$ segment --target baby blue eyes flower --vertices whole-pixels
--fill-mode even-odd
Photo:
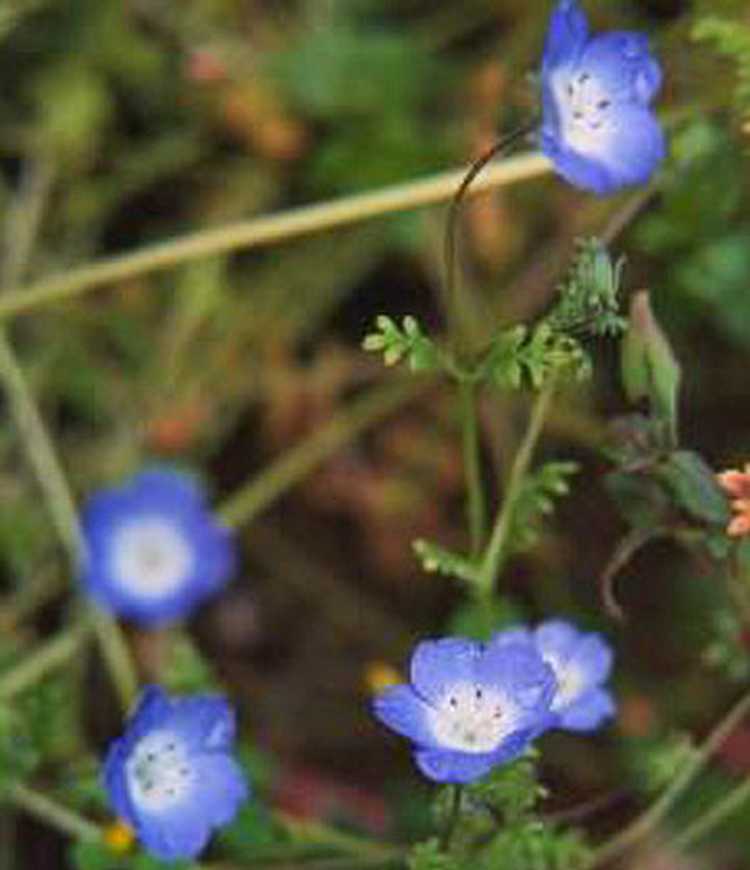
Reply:
[[[612,694],[603,686],[610,674],[612,663],[612,650],[598,633],[582,633],[568,623],[560,620],[550,620],[531,630],[523,628],[508,630],[495,635],[491,643],[501,648],[506,645],[514,648],[523,643],[536,650],[554,672],[557,686],[550,706],[554,717],[552,725],[570,731],[589,732],[597,729],[615,714],[615,706]]]
[[[121,487],[105,490],[94,495],[85,507],[82,520],[85,550],[80,580],[88,593],[106,610],[144,626],[153,627],[185,618],[203,601],[217,592],[231,578],[235,561],[234,543],[230,531],[216,522],[206,507],[203,493],[189,476],[170,470],[155,469],[140,473]]]
[[[410,669],[410,684],[397,685],[382,692],[374,700],[374,715],[388,727],[413,741],[415,761],[426,777],[439,782],[468,783],[483,776],[496,766],[510,761],[521,755],[532,738],[542,730],[549,717],[555,682],[554,675],[531,645],[525,642],[492,647],[460,637],[421,642],[413,653]]]
[[[231,755],[235,733],[234,713],[223,699],[209,695],[171,699],[158,687],[152,686],[145,689],[123,735],[110,746],[104,767],[104,784],[115,812],[135,831],[145,848],[155,856],[166,861],[193,858],[203,850],[213,829],[228,824],[249,796],[249,789],[240,768]]]
[[[645,35],[633,32],[619,31],[590,37],[587,20],[576,0],[560,0],[552,15],[544,49],[541,72],[542,118],[540,133],[541,150],[550,158],[558,172],[572,184],[600,195],[609,194],[623,187],[646,183],[665,156],[665,143],[662,130],[650,106],[661,84],[661,68],[650,52]]]

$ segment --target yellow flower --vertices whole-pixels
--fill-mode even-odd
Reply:
[[[385,662],[381,661],[372,661],[365,667],[364,680],[366,687],[371,694],[376,694],[391,686],[400,684],[404,682],[403,678],[396,668]]]
[[[132,829],[124,822],[119,819],[106,826],[103,837],[106,844],[113,853],[119,854],[123,854],[129,851],[135,842],[135,835]]]

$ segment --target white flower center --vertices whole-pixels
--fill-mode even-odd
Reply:
[[[466,683],[453,686],[440,700],[438,704],[430,708],[429,721],[434,737],[443,747],[473,753],[493,751],[514,728],[518,709],[504,694],[478,685]]]
[[[611,131],[612,99],[609,93],[596,78],[586,71],[572,71],[568,68],[561,70],[552,77],[551,83],[558,107],[562,136],[573,150],[585,153],[597,147],[601,139],[607,137]]]
[[[175,734],[165,731],[156,731],[147,735],[137,743],[125,765],[125,774],[129,792],[133,801],[140,809],[152,812],[157,812],[171,807],[181,802],[186,795],[193,790],[196,780],[184,742]]]
[[[112,545],[113,575],[124,588],[141,596],[153,598],[159,598],[169,595],[179,588],[192,567],[193,559],[192,549],[183,534],[171,522],[154,515],[131,522],[116,531]]]
[[[561,661],[558,657],[547,654],[542,657],[553,671],[557,682],[557,688],[550,708],[555,712],[559,712],[577,699],[586,685],[586,678],[580,668],[570,663]]]

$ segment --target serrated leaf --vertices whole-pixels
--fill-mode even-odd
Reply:
[[[472,561],[469,557],[450,551],[424,539],[419,539],[413,542],[413,549],[420,561],[424,570],[429,573],[438,573],[471,583],[475,580],[479,566]]]
[[[368,352],[383,352],[383,361],[386,366],[393,366],[405,359],[408,363],[413,372],[433,371],[442,368],[443,359],[436,345],[422,330],[416,318],[409,316],[403,317],[401,328],[390,318],[384,315],[376,317],[376,327],[378,331],[365,336],[361,346]]]
[[[569,478],[578,471],[579,465],[573,462],[548,462],[526,477],[515,505],[512,521],[512,530],[509,536],[511,552],[517,553],[526,551],[535,545],[540,534],[540,519],[553,513],[556,499],[569,492]]]
[[[538,784],[534,750],[524,757],[510,764],[496,768],[485,778],[468,786],[466,790],[470,799],[477,801],[491,809],[494,813],[501,816],[506,824],[512,825],[529,816],[539,800],[545,795],[545,790]]]

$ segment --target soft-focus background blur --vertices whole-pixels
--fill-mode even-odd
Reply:
[[[0,3],[0,218],[5,224],[1,283],[16,288],[94,260],[204,228],[410,180],[464,164],[536,109],[535,72],[551,3],[520,0],[14,0]],[[263,248],[206,258],[126,280],[18,316],[9,330],[79,499],[156,459],[202,471],[218,504],[269,463],[323,427],[335,412],[393,376],[359,347],[376,314],[416,314],[436,332],[444,323],[441,290],[444,206],[407,212]],[[380,831],[421,830],[427,789],[412,770],[406,746],[375,725],[366,711],[369,688],[384,666],[401,667],[417,637],[438,633],[461,618],[462,592],[448,580],[421,572],[410,543],[421,535],[460,547],[466,540],[456,396],[428,383],[395,413],[350,441],[241,530],[243,561],[236,581],[189,626],[190,637],[239,705],[246,734],[273,759],[274,799],[279,806]],[[658,108],[669,129],[671,158],[658,192],[595,200],[548,174],[470,201],[461,232],[465,310],[480,343],[489,329],[543,312],[570,258],[575,237],[612,231],[614,254],[627,253],[625,287],[652,289],[654,307],[683,364],[682,438],[719,469],[750,459],[748,368],[750,349],[750,231],[747,93],[737,93],[737,70],[709,42],[693,40],[694,23],[708,13],[750,23],[742,0],[594,0],[586,5],[596,27],[638,28],[649,32],[667,73]],[[616,796],[631,763],[626,746],[676,725],[702,732],[735,691],[702,661],[724,601],[709,572],[671,544],[655,545],[634,559],[618,581],[629,622],[616,626],[601,613],[596,582],[625,526],[603,485],[607,422],[625,411],[614,343],[600,343],[594,381],[566,393],[552,414],[542,455],[581,462],[572,490],[535,550],[512,563],[501,583],[520,613],[535,618],[558,612],[606,631],[618,650],[616,685],[622,708],[615,728],[592,742],[556,735],[545,741],[544,772],[556,811],[601,794],[614,794],[608,822],[633,806]],[[31,643],[54,632],[71,605],[66,575],[44,505],[21,456],[17,435],[5,415],[0,421],[0,619],[9,643]],[[519,400],[487,395],[482,411],[487,463],[501,481],[518,437]],[[119,727],[105,674],[92,656],[80,680],[88,741],[98,753]],[[64,867],[60,837],[23,820],[21,853],[28,867]],[[130,635],[145,673],[159,672],[160,639]],[[750,770],[750,732],[727,746],[722,762],[734,771]]]

